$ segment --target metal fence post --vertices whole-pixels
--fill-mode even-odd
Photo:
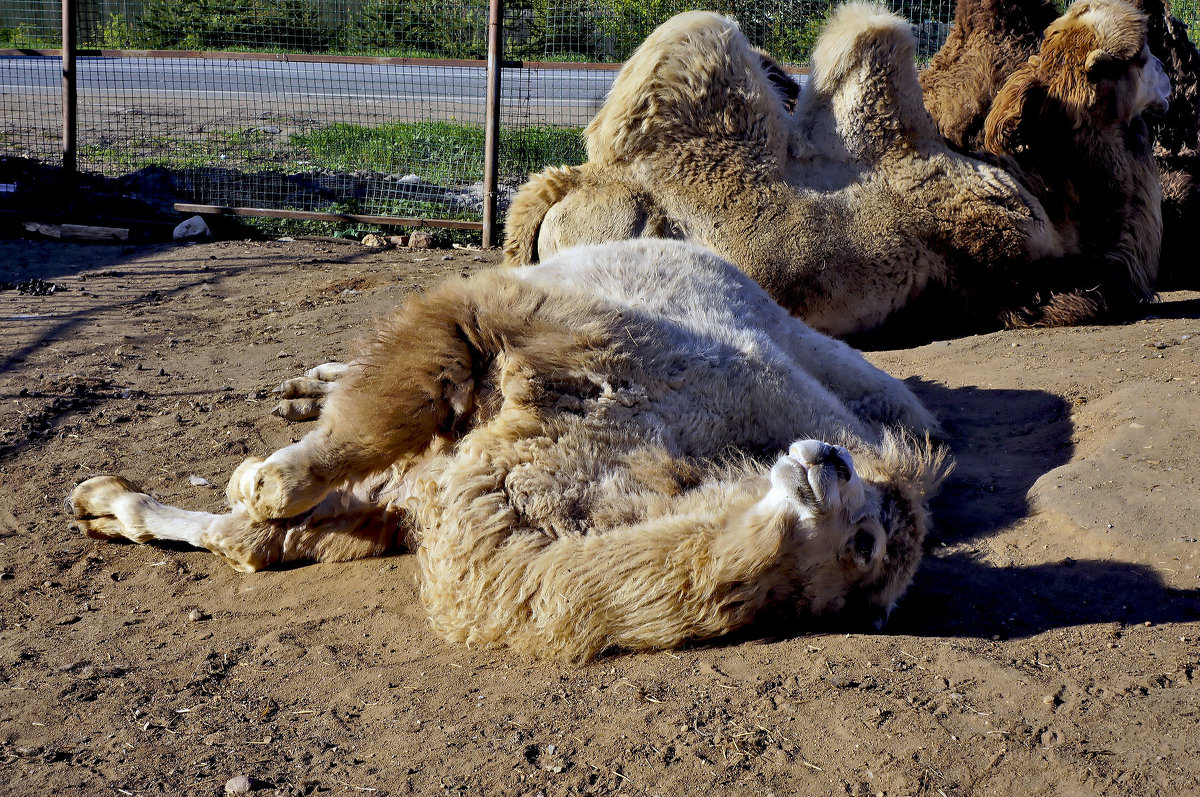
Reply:
[[[76,69],[77,31],[77,0],[61,0],[62,18],[62,47],[61,52],[63,116],[62,147],[62,161],[64,176],[68,186],[73,184],[77,165],[77,131],[76,127],[77,95]]]
[[[488,36],[487,41],[487,77],[485,118],[482,245],[486,248],[496,245],[497,192],[499,161],[498,157],[501,102],[500,89],[502,54],[502,24],[503,0],[489,0]]]

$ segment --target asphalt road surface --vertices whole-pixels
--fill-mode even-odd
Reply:
[[[122,96],[131,101],[193,102],[210,106],[223,100],[236,105],[259,102],[274,105],[286,99],[298,104],[379,104],[418,110],[425,108],[438,117],[458,109],[457,119],[467,120],[483,113],[486,79],[484,68],[413,65],[384,65],[170,58],[84,58],[77,61],[79,95],[83,104],[93,97]],[[585,124],[600,106],[617,72],[609,70],[506,69],[501,80],[502,96],[508,109],[533,108],[542,123]],[[61,88],[58,58],[0,57],[0,95],[55,95]]]

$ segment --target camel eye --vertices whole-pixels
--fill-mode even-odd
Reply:
[[[864,529],[860,529],[857,533],[853,542],[853,546],[855,553],[865,561],[870,561],[875,549],[875,537],[871,533]]]

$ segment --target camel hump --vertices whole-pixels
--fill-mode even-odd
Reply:
[[[934,142],[940,144],[941,138],[924,104],[914,59],[915,43],[909,22],[880,6],[867,3],[849,3],[838,8],[831,16],[814,49],[810,84],[802,96],[796,112],[796,129],[802,151],[805,144],[820,151],[831,148],[858,160],[874,161],[894,150],[909,151],[924,149]]]
[[[621,163],[701,142],[736,141],[751,158],[782,160],[785,154],[788,101],[773,84],[768,69],[773,63],[752,47],[734,20],[711,12],[687,12],[675,16],[655,29],[623,66],[605,102],[585,132],[589,162],[598,163]]]

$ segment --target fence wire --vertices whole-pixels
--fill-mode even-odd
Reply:
[[[86,173],[120,179],[123,191],[148,197],[166,210],[176,201],[208,205],[481,221],[488,0],[151,0],[80,0],[78,19],[78,165]],[[585,158],[580,133],[599,107],[621,63],[655,26],[680,11],[705,8],[736,17],[749,38],[787,64],[805,64],[832,4],[828,0],[511,0],[505,6],[500,148],[501,206],[530,171]],[[35,52],[61,47],[61,7],[58,0],[0,0],[0,49],[24,52],[0,57],[0,183],[12,183],[12,162],[61,165],[62,110],[60,59]],[[953,16],[954,0],[894,0],[886,5],[912,21],[920,59],[928,59],[946,39]],[[1178,0],[1175,14],[1194,26],[1199,0]]]

